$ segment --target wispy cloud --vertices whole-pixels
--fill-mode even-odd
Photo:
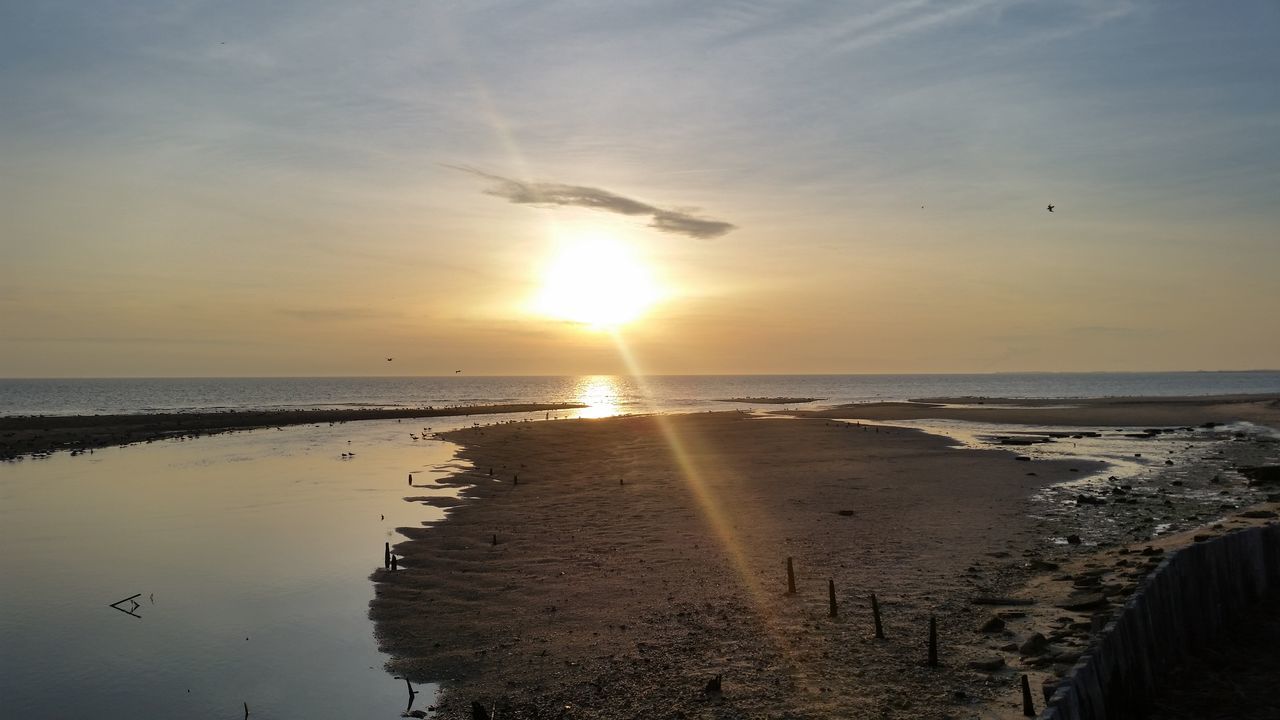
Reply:
[[[574,206],[631,216],[650,216],[649,226],[661,232],[706,239],[722,236],[737,228],[732,223],[696,216],[693,209],[665,209],[600,188],[549,182],[532,182],[520,181],[462,166],[447,166],[496,182],[484,193],[506,199],[512,203],[533,205],[539,207]]]

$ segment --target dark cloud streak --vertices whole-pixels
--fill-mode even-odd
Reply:
[[[686,210],[664,209],[599,188],[546,182],[524,182],[465,167],[449,166],[493,181],[497,184],[483,192],[516,204],[527,204],[541,207],[564,206],[575,206],[630,216],[651,216],[649,226],[661,232],[684,235],[701,239],[717,238],[737,228],[731,223],[697,216]]]

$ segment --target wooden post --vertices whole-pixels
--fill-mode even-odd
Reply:
[[[391,564],[391,554],[389,545],[389,541],[384,544],[384,569],[390,568]]]
[[[518,485],[518,474],[514,474],[513,477],[513,485]]]
[[[935,616],[930,616],[929,627],[928,664],[929,667],[938,667],[937,642],[937,625]]]
[[[1024,674],[1021,678],[1021,684],[1023,704],[1023,716],[1034,718],[1036,715],[1028,676]]]
[[[492,539],[492,545],[495,546],[499,543],[498,542],[496,534],[493,534]]]
[[[829,616],[833,618],[837,616],[837,604],[833,579],[829,579]]]
[[[885,639],[882,626],[880,611],[876,595],[872,592],[871,597],[871,603],[873,615],[875,636],[876,639]]]
[[[413,481],[413,477],[412,473],[408,473],[408,483],[411,487]]]
[[[391,561],[390,570],[394,572],[398,570],[398,561],[396,556],[392,554]]]
[[[787,583],[788,587],[787,594],[792,595],[796,594],[795,584],[795,580],[792,557],[787,557]]]

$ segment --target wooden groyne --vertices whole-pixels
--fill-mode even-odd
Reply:
[[[1232,617],[1272,593],[1280,592],[1280,523],[1235,532],[1170,553],[1101,633],[1093,649],[1083,657],[1059,685],[1041,716],[1041,720],[1101,720],[1108,718],[1139,716],[1163,674],[1192,650],[1208,642]]]

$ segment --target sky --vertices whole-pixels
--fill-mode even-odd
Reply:
[[[439,375],[464,367],[470,374],[1118,371],[1279,368],[1280,358],[1280,3],[1269,0],[1224,3],[982,0],[870,2],[421,2],[54,1],[0,4],[0,377]]]

